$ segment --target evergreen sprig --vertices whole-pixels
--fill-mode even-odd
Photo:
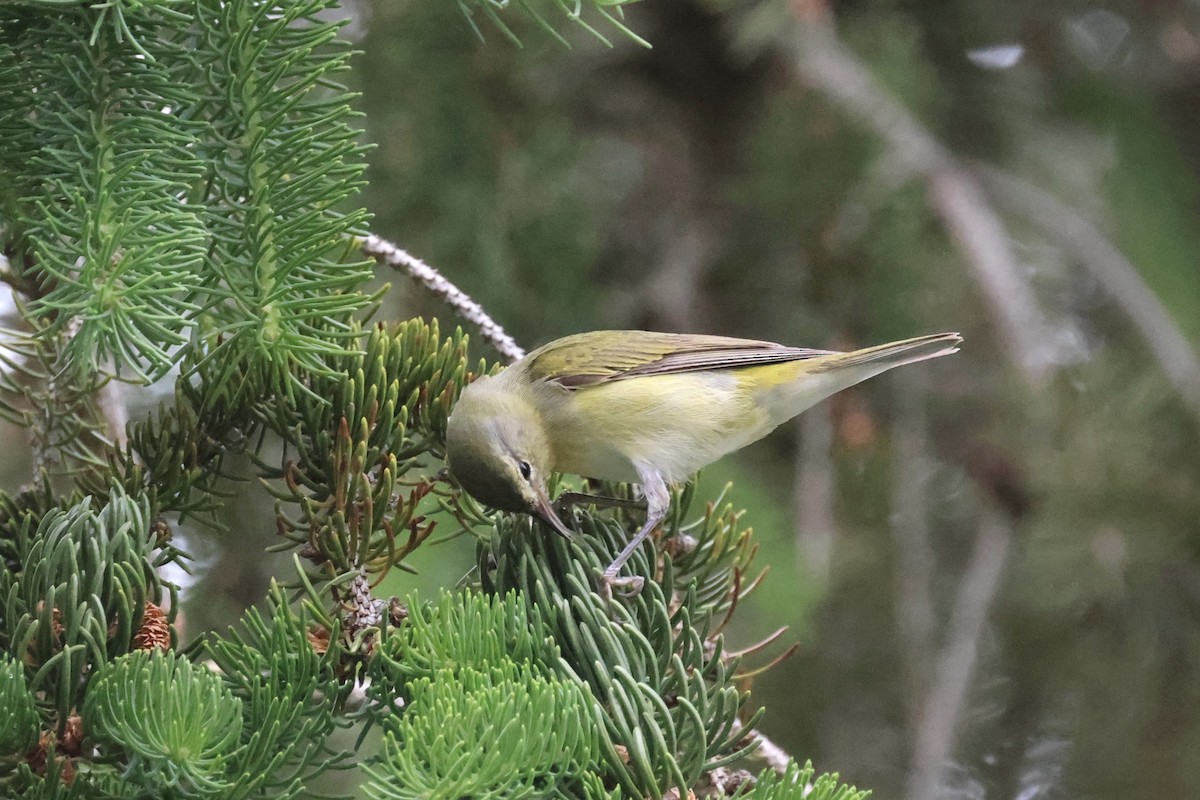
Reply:
[[[13,653],[24,653],[38,667],[30,689],[45,696],[45,702],[55,709],[61,723],[80,705],[89,673],[115,657],[130,651],[147,602],[162,604],[164,593],[173,593],[173,587],[163,584],[155,569],[178,558],[178,553],[161,549],[151,530],[149,504],[145,497],[129,496],[117,488],[98,511],[88,498],[67,509],[52,509],[37,521],[29,514],[15,530],[19,569],[1,575],[0,596],[4,597],[3,637]]]
[[[350,248],[349,234],[360,233],[366,217],[362,210],[341,211],[341,206],[362,187],[363,149],[350,122],[349,94],[336,80],[346,70],[350,48],[336,37],[340,24],[321,17],[336,4],[333,0],[293,0],[286,2],[195,0],[196,30],[192,40],[204,89],[198,108],[210,122],[211,133],[202,146],[208,167],[201,192],[212,246],[205,275],[200,345],[192,357],[252,365],[250,387],[295,381],[298,392],[306,389],[296,378],[301,373],[331,374],[327,359],[354,345],[358,332],[352,321],[371,299],[358,290],[371,274],[368,262]]]
[[[336,37],[340,24],[323,18],[335,0],[264,3],[253,0],[191,0],[187,2],[7,3],[0,15],[0,219],[10,272],[4,279],[24,295],[23,316],[31,330],[7,336],[13,355],[0,388],[0,412],[33,428],[49,461],[99,465],[101,419],[92,398],[110,372],[145,383],[182,360],[204,411],[230,398],[239,409],[291,380],[296,391],[310,391],[303,375],[330,374],[329,360],[356,346],[356,320],[372,302],[359,288],[371,276],[367,261],[352,248],[351,235],[361,233],[365,213],[348,202],[362,184],[363,148],[351,126],[350,94],[336,80],[346,68],[350,49]]]
[[[504,593],[515,590],[529,607],[539,609],[559,649],[564,672],[588,687],[602,709],[606,733],[602,772],[605,777],[637,796],[663,796],[672,786],[683,790],[694,785],[705,771],[727,764],[754,749],[741,735],[737,717],[746,699],[733,682],[738,659],[724,654],[721,634],[710,630],[715,611],[728,606],[720,597],[701,602],[696,583],[677,584],[671,557],[659,564],[651,546],[642,547],[628,562],[629,572],[646,580],[640,595],[617,602],[603,600],[596,588],[599,574],[623,546],[629,527],[612,518],[586,513],[577,518],[577,535],[568,543],[539,524],[518,517],[501,517],[489,542],[479,548],[479,567],[484,591]],[[726,597],[739,589],[738,571],[748,563],[741,549],[714,545],[718,542],[747,540],[730,529],[737,517],[707,509],[703,524],[689,525],[683,535],[679,521],[685,512],[676,496],[675,512],[663,535],[669,541],[699,533],[691,549],[690,570],[723,576]]]
[[[251,398],[230,387],[224,392],[186,385],[177,387],[172,403],[159,408],[157,412],[128,426],[128,437],[124,446],[108,450],[106,467],[79,475],[78,484],[92,496],[104,493],[107,484],[118,481],[128,492],[145,491],[160,514],[175,513],[183,520],[193,516],[213,524],[212,514],[220,507],[223,493],[219,485],[226,456],[246,450],[248,440],[255,430]],[[203,398],[219,398],[206,409],[199,408]]]
[[[579,684],[533,674],[511,662],[502,662],[485,673],[469,668],[439,671],[432,678],[422,677],[409,684],[409,707],[385,739],[382,765],[369,771],[373,778],[366,786],[369,796],[390,800],[476,798],[525,798],[562,796],[557,791],[592,763],[597,746],[596,725],[593,703]]]
[[[158,37],[146,39],[158,58],[138,58],[110,26],[99,25],[97,9],[81,6],[41,15],[23,32],[39,100],[30,118],[6,120],[22,140],[34,136],[39,143],[28,166],[35,192],[22,200],[31,206],[26,234],[43,292],[29,303],[30,318],[49,333],[67,332],[63,363],[77,377],[93,374],[105,359],[114,359],[144,381],[162,373],[172,362],[171,350],[186,342],[208,237],[197,207],[185,202],[188,189],[202,176],[203,166],[195,150],[197,122],[179,114],[191,98],[179,79],[187,55],[171,42]],[[158,17],[152,6],[140,13]]]
[[[273,584],[270,594],[271,613],[268,620],[254,608],[246,613],[240,625],[223,636],[208,638],[205,649],[219,670],[224,685],[242,704],[241,748],[226,763],[231,776],[222,798],[270,797],[279,799],[303,796],[312,778],[342,762],[346,755],[327,748],[327,738],[339,726],[348,725],[338,716],[338,706],[349,690],[339,673],[340,657],[337,629],[314,638],[316,628],[303,608],[292,607],[280,586]]]
[[[218,675],[171,652],[157,650],[132,652],[100,667],[90,683],[82,714],[84,727],[95,741],[127,755],[132,779],[173,787],[181,797],[221,797],[233,787],[227,776],[229,759],[236,751],[243,728],[242,708]]]
[[[37,741],[41,725],[41,720],[26,678],[24,665],[11,657],[0,662],[0,759],[19,754],[23,754]]]
[[[836,772],[816,776],[812,763],[807,761],[801,768],[792,760],[787,766],[783,773],[767,772],[760,777],[752,791],[740,792],[734,796],[756,800],[865,800],[870,796],[870,792],[857,789],[839,782],[839,776]]]
[[[376,666],[392,679],[387,684],[398,689],[419,678],[432,678],[438,674],[466,669],[483,672],[511,661],[538,674],[549,675],[555,672],[560,653],[538,610],[527,606],[515,592],[488,596],[443,591],[434,605],[424,604],[415,592],[407,598],[406,607],[408,612],[403,624],[395,634],[387,638],[377,654]]]
[[[281,469],[262,464],[264,477],[282,479],[277,510],[278,529],[286,538],[305,547],[306,557],[337,575],[363,567],[382,572],[400,561],[430,535],[433,526],[425,520],[422,501],[435,488],[422,466],[441,444],[449,411],[461,387],[469,378],[465,337],[460,330],[444,341],[439,336],[437,324],[414,320],[391,328],[376,325],[367,337],[363,353],[348,353],[330,363],[330,373],[311,376],[312,392],[279,394],[262,414],[263,423],[290,443]],[[298,518],[285,513],[283,503],[299,506]],[[413,480],[412,472],[423,474],[424,480]]]
[[[363,212],[340,213],[337,209],[360,185],[362,149],[349,125],[348,93],[334,81],[345,69],[349,49],[335,38],[339,24],[317,19],[333,3],[309,0],[280,4],[250,2],[132,3],[60,6],[52,13],[12,10],[3,22],[3,70],[23,78],[6,86],[14,102],[0,118],[6,138],[7,205],[29,224],[8,232],[40,289],[30,305],[31,315],[58,331],[78,323],[69,345],[74,361],[93,364],[102,355],[161,373],[198,320],[205,320],[204,347],[242,350],[245,335],[266,360],[323,369],[316,353],[329,353],[367,299],[355,290],[369,275],[364,262],[342,263],[347,235],[363,224]],[[103,24],[105,16],[123,21],[117,26]],[[130,37],[135,27],[154,35]]]
[[[383,755],[367,787],[369,795],[380,798],[504,798],[578,796],[581,775],[596,773],[596,761],[604,734],[599,708],[586,686],[561,670],[557,649],[536,609],[530,609],[514,594],[488,596],[467,592],[443,593],[435,605],[423,605],[415,594],[409,598],[407,619],[383,644],[373,664],[373,715],[387,730]]]

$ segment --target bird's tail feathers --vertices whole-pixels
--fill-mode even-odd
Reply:
[[[957,331],[923,336],[862,349],[821,359],[821,364],[813,372],[819,372],[856,367],[870,367],[870,374],[876,374],[900,365],[913,363],[954,353],[962,342],[961,335]]]
[[[833,394],[898,366],[937,357],[955,352],[962,340],[958,333],[945,333],[919,337],[845,353],[832,353],[804,361],[791,362],[794,371],[788,379],[766,382],[758,401],[769,416],[773,427],[793,417]]]

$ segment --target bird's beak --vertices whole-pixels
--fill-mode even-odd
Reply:
[[[563,522],[555,510],[546,492],[542,490],[539,494],[535,515],[561,536],[567,539],[572,538],[572,532]]]

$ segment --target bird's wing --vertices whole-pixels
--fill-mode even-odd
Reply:
[[[798,360],[830,355],[830,351],[785,346],[769,342],[705,335],[660,333],[639,331],[599,331],[569,336],[552,342],[527,356],[527,369],[531,380],[556,383],[570,389],[634,377],[706,370],[729,369]]]

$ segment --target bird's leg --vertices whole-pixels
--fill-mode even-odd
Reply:
[[[601,575],[601,592],[606,597],[611,597],[613,586],[626,587],[631,595],[636,595],[641,589],[645,579],[639,576],[618,577],[619,571],[645,539],[666,516],[670,500],[670,495],[666,484],[661,474],[652,468],[639,466],[638,470],[646,500],[647,516],[643,526]]]

